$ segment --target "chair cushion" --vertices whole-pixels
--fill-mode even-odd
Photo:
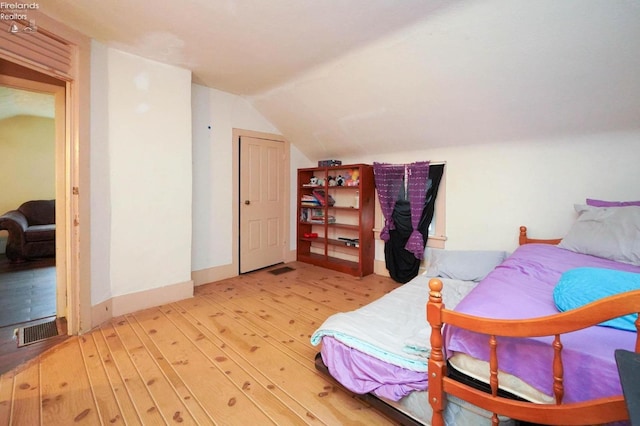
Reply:
[[[25,240],[28,242],[44,241],[48,241],[55,240],[55,224],[48,225],[37,225],[28,227],[25,233]]]

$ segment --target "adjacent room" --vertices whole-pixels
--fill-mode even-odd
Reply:
[[[415,425],[496,424],[507,425],[603,423],[633,419],[633,396],[620,377],[626,361],[637,362],[640,301],[640,167],[640,4],[634,0],[300,0],[292,1],[232,0],[168,2],[48,0],[35,3],[2,3],[0,26],[0,261],[0,346],[0,421],[9,424],[398,424]],[[54,329],[49,337],[23,344],[24,329],[47,323]]]

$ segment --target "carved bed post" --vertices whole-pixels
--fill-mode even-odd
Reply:
[[[446,373],[446,365],[444,361],[442,331],[442,323],[441,312],[443,307],[441,290],[443,286],[441,280],[434,278],[429,281],[429,299],[426,309],[427,319],[432,329],[430,339],[431,350],[428,365],[428,388],[429,402],[433,410],[432,421],[432,426],[444,426],[443,414],[444,406],[444,400],[443,384],[442,380]]]
[[[553,375],[554,379],[553,386],[553,390],[557,406],[562,403],[564,395],[564,387],[563,383],[564,369],[562,359],[562,352],[563,346],[561,342],[560,335],[555,335],[555,337],[552,345],[554,350],[553,365]]]
[[[528,238],[527,235],[527,230],[526,226],[520,226],[519,245],[523,245],[526,244]]]

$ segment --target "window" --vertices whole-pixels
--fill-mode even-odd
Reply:
[[[444,248],[446,239],[446,201],[446,167],[445,167],[439,187],[434,210],[434,215],[428,229],[428,233],[429,237],[427,241],[427,247],[438,248]],[[376,221],[376,225],[374,229],[375,238],[380,241],[380,233],[384,225],[384,217],[381,209],[376,191],[375,209]],[[447,164],[445,163],[432,163],[435,164]]]

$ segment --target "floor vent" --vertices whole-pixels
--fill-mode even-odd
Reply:
[[[269,271],[270,273],[274,275],[278,275],[295,270],[296,269],[286,266],[278,268]]]
[[[22,327],[18,329],[18,347],[20,347],[35,343],[58,335],[56,320],[26,327]]]

